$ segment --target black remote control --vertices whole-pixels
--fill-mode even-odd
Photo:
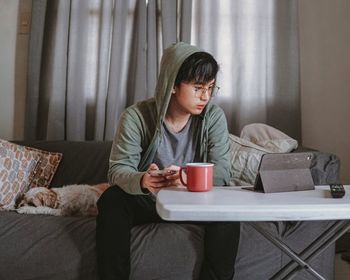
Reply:
[[[330,184],[330,188],[331,194],[333,198],[342,198],[345,194],[345,190],[342,184]]]

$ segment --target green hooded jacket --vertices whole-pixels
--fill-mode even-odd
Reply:
[[[142,177],[152,162],[160,142],[163,122],[171,96],[171,92],[173,88],[178,71],[185,59],[196,52],[201,52],[202,50],[186,43],[180,42],[164,50],[164,52],[161,62],[161,66],[155,92],[155,97],[140,102],[129,107],[122,113],[112,147],[110,156],[108,177],[110,185],[117,185],[122,188],[125,192],[132,194],[144,194],[141,189],[141,181]],[[193,118],[199,118],[199,124],[194,135],[199,135],[200,139],[197,143],[196,154],[201,161],[214,163],[214,186],[220,186],[229,185],[230,177],[229,142],[229,137],[226,119],[222,109],[216,105],[209,102],[200,115],[193,116]]]

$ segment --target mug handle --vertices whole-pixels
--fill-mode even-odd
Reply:
[[[180,179],[181,183],[185,186],[187,186],[187,183],[184,182],[182,175],[182,173],[183,169],[186,173],[187,169],[186,167],[180,167],[179,174]]]

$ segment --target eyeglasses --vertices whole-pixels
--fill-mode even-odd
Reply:
[[[196,98],[200,98],[201,97],[207,93],[208,93],[209,97],[215,97],[220,89],[221,88],[215,85],[211,85],[213,86],[209,86],[208,88],[200,86],[193,86],[193,91]]]

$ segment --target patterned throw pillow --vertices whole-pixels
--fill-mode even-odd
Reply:
[[[39,163],[35,169],[33,176],[33,179],[30,184],[30,188],[37,187],[49,187],[55,173],[62,158],[62,153],[52,152],[45,151],[29,147],[27,148],[34,152],[39,154],[41,158],[40,159]]]
[[[0,139],[0,208],[9,209],[14,207],[16,200],[19,195],[27,190],[32,179],[32,174],[39,162],[40,158],[40,154],[31,152],[28,148],[11,143]]]
[[[62,154],[60,153],[49,152],[29,147],[19,145],[0,139],[0,208],[6,209],[10,209],[14,208],[17,197],[33,187],[49,187],[55,173],[62,158]]]

